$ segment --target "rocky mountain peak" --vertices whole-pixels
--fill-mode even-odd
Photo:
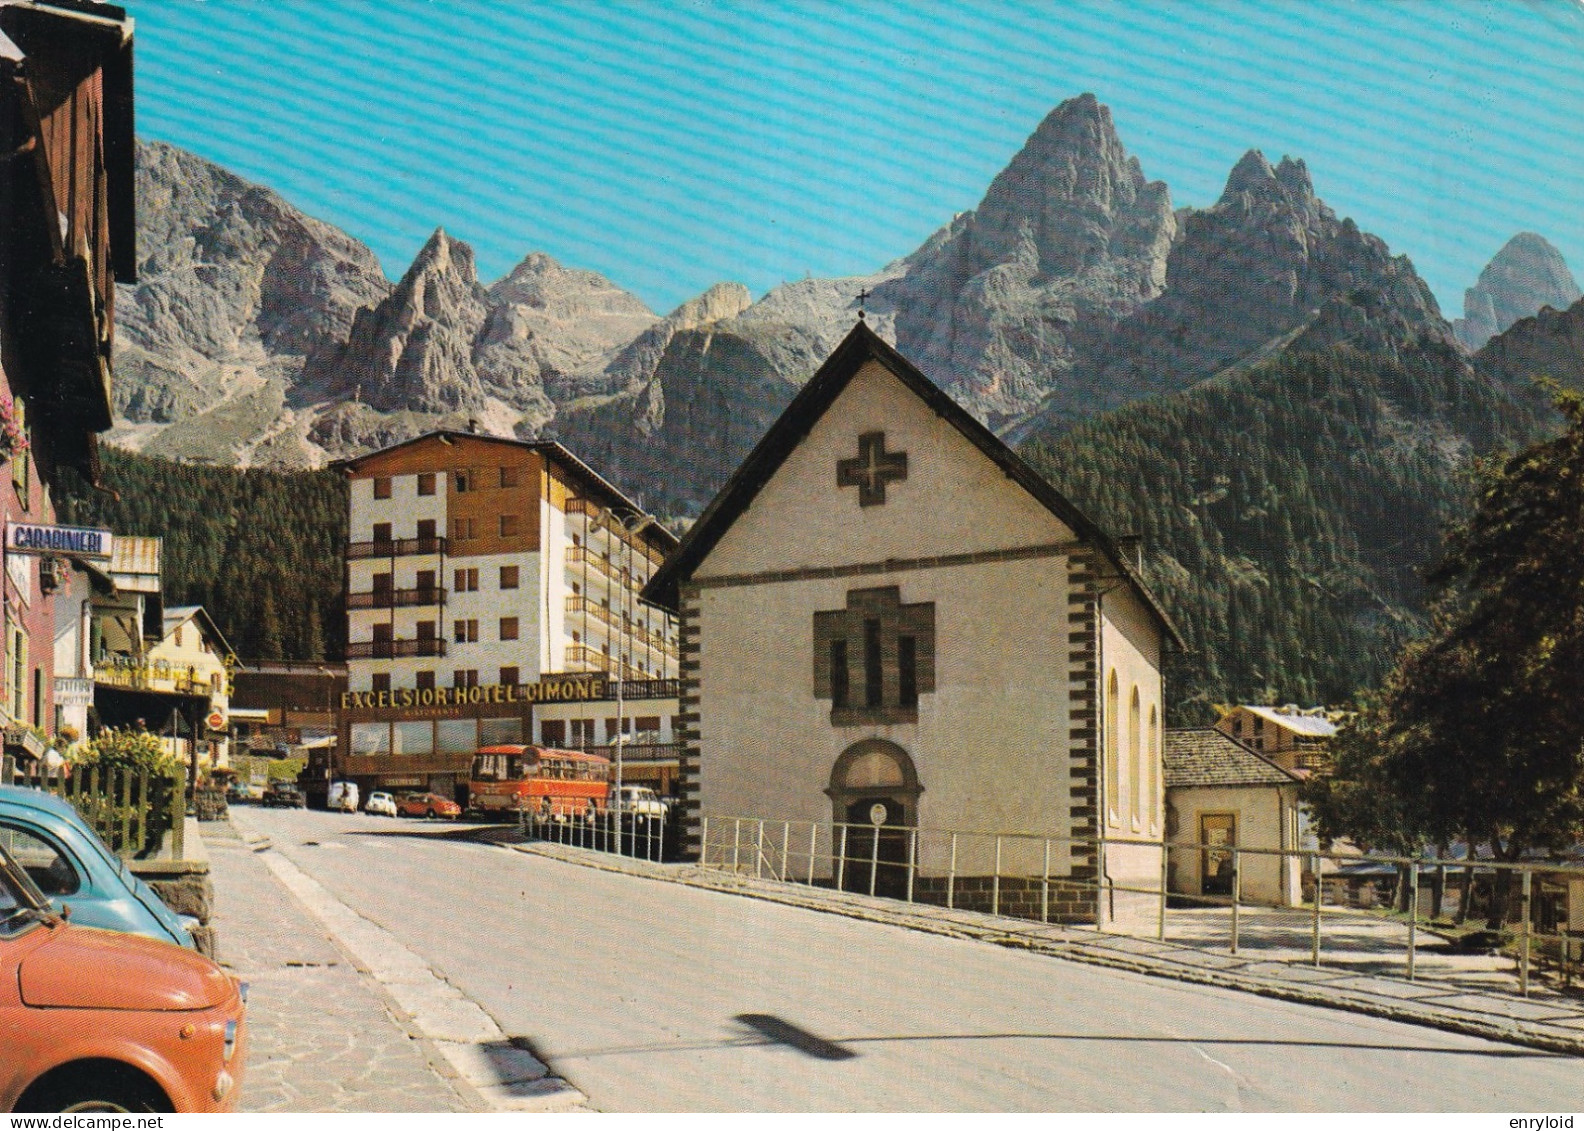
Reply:
[[[1245,193],[1261,194],[1268,192],[1275,179],[1275,171],[1259,149],[1249,149],[1239,160],[1230,172],[1220,203],[1230,203],[1237,195]]]
[[[1176,222],[1165,184],[1147,181],[1139,164],[1122,146],[1109,110],[1088,93],[1062,103],[1045,117],[970,215],[956,219],[906,260],[907,273],[876,290],[876,311],[894,311],[897,345],[981,417],[994,423],[1032,408],[1072,365],[1077,339],[1113,323],[1160,294]]]
[[[478,283],[472,248],[437,228],[389,296],[378,304],[358,311],[346,341],[307,358],[302,381],[323,391],[349,395],[380,411],[452,412],[484,408],[484,391],[473,360],[473,342],[483,329],[488,313],[488,295]]]
[[[1469,350],[1476,350],[1521,319],[1534,315],[1546,307],[1564,311],[1581,297],[1580,288],[1559,251],[1544,238],[1533,232],[1522,232],[1511,238],[1482,270],[1477,285],[1465,291],[1464,316],[1453,324],[1458,338]]]
[[[735,317],[746,311],[753,303],[752,296],[746,286],[736,282],[717,283],[701,294],[682,303],[666,319],[675,331],[689,330]]]
[[[995,178],[974,216],[973,231],[975,258],[979,267],[1034,258],[1031,266],[1046,277],[1069,275],[1101,265],[1110,258],[1148,252],[1171,207],[1164,184],[1147,182],[1137,161],[1128,155],[1116,131],[1109,109],[1088,93],[1060,104],[1045,118],[1004,171]]]

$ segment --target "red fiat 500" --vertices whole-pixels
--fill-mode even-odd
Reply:
[[[163,941],[71,925],[54,911],[26,874],[0,846],[0,1050],[0,1112],[222,1112],[234,1109],[245,1052],[245,988],[207,958]]]

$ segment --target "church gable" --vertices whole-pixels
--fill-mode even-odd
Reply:
[[[756,494],[750,505],[723,535],[697,571],[698,578],[1004,551],[1074,542],[1076,534],[884,365],[871,360],[858,371]]]

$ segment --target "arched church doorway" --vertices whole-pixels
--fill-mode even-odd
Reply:
[[[827,793],[833,804],[833,819],[845,832],[845,849],[839,873],[842,890],[899,898],[906,897],[909,826],[916,825],[919,795],[922,791],[912,760],[900,746],[882,739],[867,739],[850,746],[836,759]],[[843,833],[838,831],[836,845],[843,845]]]

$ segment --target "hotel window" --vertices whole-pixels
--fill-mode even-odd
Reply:
[[[387,572],[372,574],[372,590],[378,594],[389,595],[393,589],[393,575]]]
[[[917,668],[917,642],[914,636],[899,636],[897,640],[899,684],[898,702],[905,707],[916,707],[918,703]]]
[[[477,536],[477,520],[473,517],[456,517],[451,519],[451,538],[460,541],[474,540]]]
[[[566,744],[566,720],[545,720],[540,723],[541,742],[547,746],[558,747]]]
[[[376,477],[373,482],[373,498],[383,500],[392,498],[392,479],[388,477]]]
[[[430,670],[422,670],[415,673],[415,687],[418,689],[434,689],[436,685],[436,675],[434,671]]]
[[[416,622],[416,637],[420,640],[434,640],[437,636],[437,625],[435,621],[431,620],[424,620]]]
[[[392,529],[392,524],[388,522],[382,522],[373,524],[372,533],[372,541],[379,543],[391,542],[393,540]]]
[[[499,683],[506,686],[516,686],[521,683],[519,666],[506,666],[500,668]]]
[[[418,570],[416,588],[422,591],[433,591],[437,586],[436,570]]]
[[[477,568],[468,568],[466,569],[456,569],[454,573],[455,588],[456,592],[473,592],[478,590],[479,572]]]
[[[422,496],[433,496],[436,492],[436,476],[433,472],[417,474],[417,495]]]
[[[459,469],[454,472],[454,480],[456,493],[466,493],[473,489],[473,479],[471,469]]]
[[[391,687],[391,677],[390,673],[384,672],[379,673],[374,673],[371,677],[371,689],[376,692],[381,691],[389,691]]]
[[[426,519],[417,521],[417,527],[416,534],[418,539],[433,539],[437,537],[436,519]]]
[[[459,669],[454,671],[453,680],[453,688],[466,688],[478,686],[478,670],[467,670]]]
[[[499,574],[499,586],[502,590],[519,588],[520,567],[512,565],[510,566],[501,566]],[[578,592],[578,587],[575,582],[573,588],[574,593]]]
[[[501,617],[499,624],[499,638],[503,641],[510,641],[519,639],[519,617]]]
[[[518,537],[520,524],[519,516],[515,514],[502,514],[498,516],[500,536],[504,538]]]
[[[504,488],[514,488],[520,486],[521,476],[521,468],[516,466],[504,466],[499,468],[499,487]]]
[[[389,622],[377,623],[371,625],[373,642],[379,643],[390,644],[393,638],[393,627]]]
[[[475,619],[454,621],[454,639],[456,643],[476,643],[479,638],[479,621]]]

